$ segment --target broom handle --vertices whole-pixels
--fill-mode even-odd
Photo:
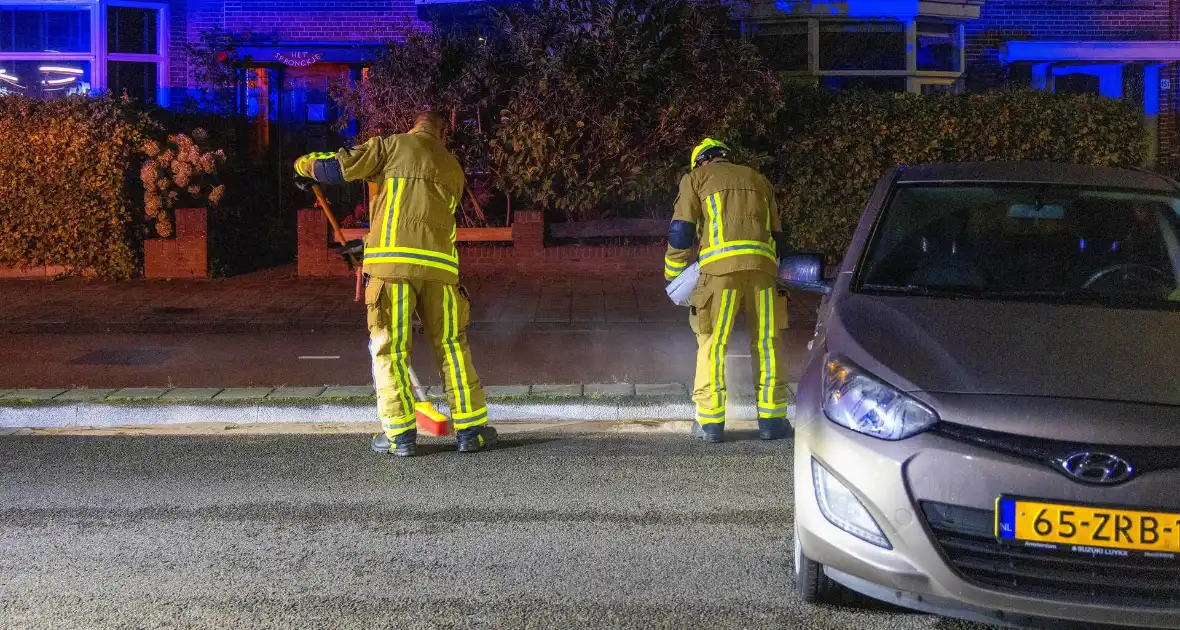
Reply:
[[[418,402],[426,402],[425,394],[422,391],[422,387],[412,367],[407,365],[408,369],[409,377],[415,397]]]
[[[331,210],[330,206],[318,184],[313,184],[312,189],[319,203],[333,230],[335,239],[340,243],[342,247],[346,245],[347,241],[342,231]],[[356,276],[356,285],[354,291],[354,300],[359,302],[362,298],[363,292],[362,268],[355,256],[351,252],[347,256],[350,263],[355,270]]]

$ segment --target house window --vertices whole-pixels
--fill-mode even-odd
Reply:
[[[66,8],[6,7],[0,6],[0,52],[17,53],[43,52],[66,53],[89,53],[91,49],[91,27],[89,10],[84,9]]]
[[[960,28],[957,24],[934,22],[917,22],[917,37],[916,66],[918,71],[933,71],[962,72]]]
[[[125,53],[158,54],[158,38],[157,10],[119,6],[110,6],[107,10],[107,45],[109,53]]]
[[[165,38],[163,6],[134,2],[112,1],[106,3],[105,14],[106,69],[106,90],[114,94],[123,95],[145,105],[167,105],[167,92],[164,86],[166,59],[162,42]]]
[[[167,75],[167,5],[162,2],[148,2],[137,0],[102,0],[98,2],[63,2],[49,6],[0,0],[0,92],[24,94],[41,98],[104,91],[127,95],[146,105],[168,105],[164,82]]]
[[[124,61],[107,61],[107,76],[108,90],[114,94],[125,95],[138,102],[148,105],[155,105],[158,101],[158,87],[159,83],[158,64],[150,62]]]
[[[825,22],[820,24],[819,41],[819,63],[821,71],[887,71],[891,70],[902,71],[906,70],[906,36],[904,23],[896,22]]]
[[[790,18],[779,21],[755,22],[746,27],[772,67],[793,79],[809,78],[827,89],[866,89],[876,91],[907,91],[913,93],[956,92],[960,90],[964,67],[963,24],[939,18],[856,20],[815,16],[806,19]]]
[[[803,22],[780,23],[759,25],[754,28],[753,39],[772,69],[780,71],[806,71],[808,67],[809,43],[808,24]]]
[[[47,59],[45,60],[12,60],[0,61],[0,94],[16,94],[41,98],[48,98],[78,94],[88,94],[92,87],[91,66],[90,62]]]
[[[86,8],[65,6],[59,7],[8,5],[0,2],[0,93],[25,95],[40,98],[49,98],[74,94],[88,94],[94,85],[92,13]]]

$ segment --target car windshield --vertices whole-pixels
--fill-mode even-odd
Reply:
[[[880,220],[857,277],[861,292],[1006,300],[1063,301],[1114,307],[1180,309],[1180,200],[1171,195],[1078,186],[970,183],[900,186]]]

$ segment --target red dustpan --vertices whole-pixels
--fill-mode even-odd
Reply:
[[[412,368],[408,369],[415,400],[415,411],[417,430],[421,433],[433,436],[447,436],[453,434],[453,426],[449,418],[438,411],[426,397]]]

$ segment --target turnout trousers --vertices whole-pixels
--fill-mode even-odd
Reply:
[[[788,385],[782,330],[787,327],[786,297],[779,295],[774,276],[758,271],[739,271],[723,275],[707,275],[703,272],[691,298],[690,322],[698,342],[695,383],[693,394],[697,421],[702,425],[724,423],[727,394],[727,372],[726,357],[736,317],[740,313],[745,313],[750,337],[750,354],[753,364],[757,411],[759,419],[785,419],[794,397]]]
[[[470,316],[470,304],[465,290],[460,286],[425,280],[387,280],[371,277],[365,290],[373,377],[378,400],[378,412],[385,434],[391,441],[398,436],[416,428],[414,400],[409,373],[413,314],[417,312],[442,375],[445,390],[450,402],[451,418],[456,432],[487,424],[487,409],[484,391],[472,362],[466,334]]]

